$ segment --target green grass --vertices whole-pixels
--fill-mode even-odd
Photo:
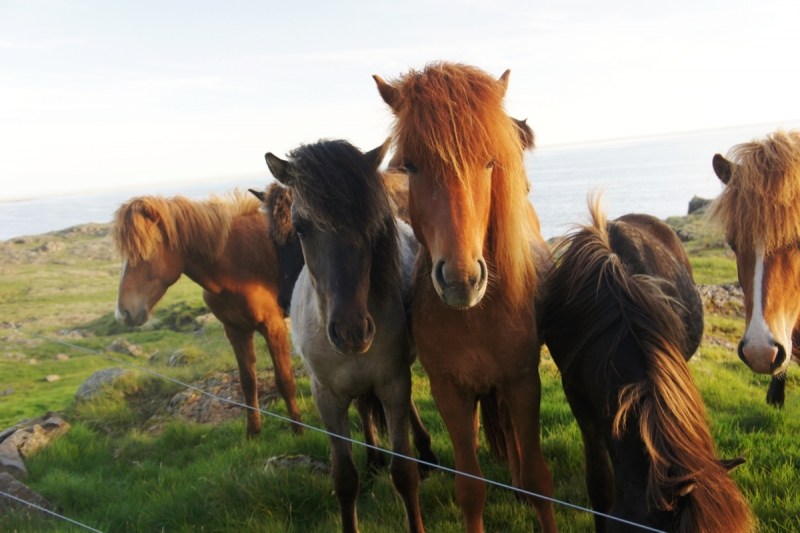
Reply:
[[[179,390],[178,386],[137,371],[92,402],[75,404],[72,396],[82,381],[97,369],[118,365],[96,356],[0,329],[0,392],[11,386],[15,393],[0,397],[0,429],[49,410],[58,411],[74,426],[70,432],[25,462],[31,475],[24,481],[67,516],[103,531],[223,532],[244,530],[258,532],[326,532],[340,529],[338,509],[330,478],[305,471],[264,471],[265,462],[274,455],[305,454],[329,464],[328,438],[311,430],[295,438],[284,422],[264,416],[262,433],[257,439],[245,440],[244,418],[215,427],[179,422],[166,423],[163,434],[149,434],[146,422],[160,404]],[[87,330],[89,336],[68,342],[100,352],[119,336],[142,346],[143,357],[114,356],[187,382],[198,378],[211,369],[233,370],[236,361],[218,322],[197,335],[190,320],[206,311],[199,288],[185,278],[171,288],[156,310],[157,325],[132,330],[119,326],[112,318],[120,265],[114,261],[74,259],[69,247],[47,262],[0,264],[0,322],[10,321],[49,336],[63,329]],[[768,378],[751,373],[728,348],[705,344],[689,365],[708,409],[710,426],[721,457],[743,456],[749,461],[731,474],[760,520],[761,532],[800,531],[800,441],[800,398],[796,368],[790,369],[784,410],[769,408],[764,401]],[[584,507],[589,505],[583,478],[583,454],[580,433],[561,390],[560,376],[547,355],[542,362],[542,445],[555,482],[555,497]],[[362,471],[358,511],[361,532],[404,531],[402,506],[385,471],[370,480],[363,472],[366,459],[364,448],[355,446],[356,463]],[[437,471],[421,485],[420,498],[426,530],[437,533],[463,531],[461,513],[455,501],[453,475]],[[686,226],[697,238],[687,243],[698,283],[730,283],[736,279],[735,263],[717,239],[703,237],[694,226]],[[505,489],[490,486],[484,519],[487,531],[540,531],[534,512]],[[443,466],[454,467],[453,449],[430,394],[427,378],[418,363],[414,367],[414,398]],[[6,513],[0,520],[0,531],[85,531],[67,523],[26,513]],[[707,315],[706,334],[734,345],[742,334],[742,319]],[[556,516],[561,532],[593,531],[590,515],[556,505]],[[298,378],[298,403],[306,423],[322,427],[311,397],[308,378]],[[510,484],[507,466],[493,463],[484,443],[479,458],[486,477]],[[172,369],[166,366],[170,353],[183,348],[190,364]],[[271,365],[263,341],[258,338],[259,369]],[[69,246],[90,246],[93,238],[77,236]],[[269,410],[286,416],[284,405],[278,401]],[[46,374],[59,374],[60,381],[45,383]],[[55,361],[58,352],[69,355],[69,361]],[[37,243],[16,246],[33,248]],[[27,364],[34,357],[40,364]]]

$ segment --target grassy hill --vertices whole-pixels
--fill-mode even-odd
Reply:
[[[73,395],[84,379],[98,369],[119,365],[97,356],[0,327],[0,395],[0,424],[0,429],[49,410],[61,412],[74,428],[50,447],[26,461],[30,474],[25,482],[69,517],[103,531],[260,531],[339,531],[338,509],[329,477],[306,470],[264,470],[269,457],[302,453],[329,464],[327,437],[312,431],[294,438],[284,422],[266,417],[260,437],[246,441],[243,418],[215,426],[173,420],[154,431],[149,418],[183,387],[137,371],[93,402],[74,404]],[[119,358],[189,383],[214,370],[234,370],[236,361],[217,321],[198,328],[193,319],[207,313],[198,287],[183,277],[157,306],[156,319],[143,328],[127,329],[114,322],[113,313],[120,266],[106,237],[107,227],[92,225],[0,243],[0,323],[9,323],[92,350],[103,351],[118,337],[142,346],[142,356],[113,354]],[[705,341],[689,365],[708,408],[712,431],[721,457],[743,456],[749,461],[732,474],[749,501],[763,532],[800,531],[800,442],[800,397],[797,368],[791,368],[784,410],[769,408],[763,400],[769,379],[749,372],[732,351],[743,331],[743,319],[737,316],[707,315]],[[555,497],[578,505],[589,506],[584,484],[581,436],[563,395],[555,366],[546,354],[542,364],[542,442],[555,483]],[[689,251],[698,283],[735,283],[736,265],[720,239],[707,231],[700,216],[670,218]],[[362,472],[358,510],[361,531],[404,531],[402,506],[393,493],[387,471],[369,479],[363,472],[364,448],[355,447],[356,462]],[[429,532],[455,532],[463,529],[450,474],[436,472],[422,484],[420,497],[424,523]],[[511,491],[491,486],[484,519],[488,531],[538,531],[534,510],[517,503]],[[414,370],[414,397],[443,465],[455,466],[447,432],[430,396],[427,379],[417,363]],[[85,531],[75,526],[41,516],[7,512],[0,522],[1,531]],[[561,532],[593,531],[592,520],[587,513],[555,506]],[[305,422],[320,428],[307,377],[298,377],[298,401]],[[486,477],[510,484],[506,466],[491,462],[485,445],[479,455]],[[259,367],[264,373],[271,364],[263,340],[258,340]],[[170,356],[180,349],[184,365],[168,366]],[[277,401],[267,409],[285,416],[283,404]],[[43,377],[56,373],[61,378],[49,384]],[[69,360],[55,359],[62,352]]]

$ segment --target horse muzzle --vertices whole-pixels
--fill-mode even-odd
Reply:
[[[339,323],[331,321],[328,325],[328,339],[333,349],[340,355],[349,355],[362,354],[368,351],[373,341],[376,329],[375,324],[371,316],[367,315],[366,317],[347,323]]]
[[[120,309],[118,306],[115,310],[115,319],[119,322],[129,327],[133,327],[140,326],[147,322],[149,318],[149,314],[145,308],[136,313],[132,313],[127,309]]]
[[[481,257],[467,268],[454,268],[445,261],[441,259],[437,261],[433,269],[432,275],[434,287],[442,302],[450,307],[458,309],[467,309],[476,305],[483,297],[487,288],[488,272],[485,260]]]
[[[738,346],[738,356],[754,373],[774,375],[784,371],[789,361],[787,357],[787,350],[783,345],[772,340],[764,342],[750,342],[743,336]]]

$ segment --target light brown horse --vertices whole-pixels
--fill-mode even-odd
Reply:
[[[524,146],[518,125],[507,115],[502,105],[508,82],[508,70],[499,80],[474,67],[437,62],[389,83],[375,76],[379,92],[395,114],[394,138],[409,178],[409,206],[413,230],[422,247],[416,259],[412,314],[412,328],[420,359],[430,378],[432,394],[453,442],[457,470],[481,477],[475,446],[476,436],[473,414],[476,398],[484,404],[498,401],[499,420],[493,421],[484,409],[484,424],[493,449],[508,456],[514,487],[552,497],[552,480],[541,450],[539,430],[540,384],[538,369],[540,347],[533,304],[538,280],[551,266],[550,254],[540,232],[538,219],[527,197],[528,183],[523,163]],[[480,532],[487,489],[482,481],[456,475],[456,495],[469,533]],[[541,498],[530,498],[545,532],[557,531],[551,504]]]
[[[203,297],[210,310],[222,323],[227,337],[236,355],[245,404],[258,409],[256,365],[253,336],[256,330],[265,338],[274,364],[276,385],[291,418],[299,422],[300,414],[295,401],[295,387],[290,361],[290,353],[283,311],[277,301],[280,271],[275,243],[269,238],[267,223],[256,198],[236,192],[226,198],[213,197],[206,202],[195,202],[182,197],[166,199],[159,196],[136,197],[121,206],[116,212],[111,235],[124,261],[115,314],[117,320],[129,326],[140,326],[149,320],[153,307],[183,273],[204,289]],[[247,409],[247,437],[253,437],[261,431],[260,411]],[[302,434],[302,426],[292,424],[292,431]]]
[[[711,216],[724,226],[727,241],[736,256],[739,281],[745,295],[746,331],[738,346],[738,355],[754,372],[776,376],[785,372],[792,357],[800,361],[800,217],[800,132],[779,130],[762,139],[734,146],[726,158],[716,153],[712,162],[716,174],[726,187],[711,207]],[[774,377],[766,400],[771,404],[782,405],[784,400],[784,381]]]

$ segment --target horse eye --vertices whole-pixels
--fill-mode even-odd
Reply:
[[[414,174],[418,172],[418,168],[412,163],[409,161],[405,161],[403,165],[403,167],[406,173],[410,173]]]
[[[495,164],[495,160],[493,159],[486,165],[486,169],[491,169],[493,168]]]
[[[728,241],[727,243],[731,250],[735,253],[737,252],[737,250],[734,242],[732,241]]]
[[[298,237],[303,237],[307,234],[306,233],[304,229],[301,225],[297,224],[294,224],[293,227]]]

